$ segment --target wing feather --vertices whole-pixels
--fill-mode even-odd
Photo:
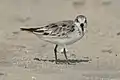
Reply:
[[[37,28],[30,28],[26,30],[33,32],[34,34],[39,35],[43,37],[53,37],[56,38],[54,37],[59,38],[57,37],[61,38],[65,38],[66,37],[67,38],[68,37],[68,33],[72,32],[74,29],[74,22],[71,20],[67,20],[65,21],[61,21],[56,23],[52,23],[46,26]],[[25,30],[27,29],[22,29]]]

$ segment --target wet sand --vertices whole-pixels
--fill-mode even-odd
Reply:
[[[62,0],[8,0],[0,0],[0,80],[62,80],[115,80],[119,80],[120,78],[120,62],[119,64],[120,58],[120,44],[119,46],[120,40],[120,8],[119,10],[120,4],[119,6],[120,1],[118,0]],[[39,39],[34,35],[27,32],[22,32],[20,31],[20,27],[25,26],[30,27],[43,26],[50,23],[59,21],[64,20],[74,19],[78,14],[84,14],[88,19],[88,31],[84,37],[84,38],[72,45],[68,46],[68,48],[69,52],[67,53],[69,60],[71,63],[71,65],[66,64],[65,61],[64,55],[61,53],[58,54],[59,58],[59,64],[55,64],[53,49],[54,48],[53,44],[48,43],[43,41]]]

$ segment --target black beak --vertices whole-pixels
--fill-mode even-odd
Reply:
[[[84,24],[82,23],[80,24],[82,31],[84,31]]]

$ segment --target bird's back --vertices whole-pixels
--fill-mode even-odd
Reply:
[[[57,44],[68,44],[76,42],[80,37],[79,34],[76,38],[77,32],[75,30],[76,27],[75,26],[74,21],[70,20],[65,20],[67,21],[61,21],[54,23],[52,23],[43,27],[29,28],[21,28],[21,30],[23,30],[31,32],[37,36],[41,39],[46,41],[49,42]]]

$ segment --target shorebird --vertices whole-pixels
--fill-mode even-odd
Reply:
[[[66,59],[67,63],[69,63],[68,58],[66,52],[66,46],[69,45],[70,45],[78,41],[83,38],[83,37],[85,34],[87,27],[87,18],[83,15],[79,15],[73,20],[68,20],[60,21],[55,23],[51,23],[45,26],[36,26],[36,28],[24,28],[26,27],[19,28],[23,31],[27,31],[30,32],[34,34],[42,40],[55,44],[54,52],[55,56],[55,60],[56,64],[58,63],[57,52],[57,50],[58,46],[62,46],[63,48],[63,52]]]

